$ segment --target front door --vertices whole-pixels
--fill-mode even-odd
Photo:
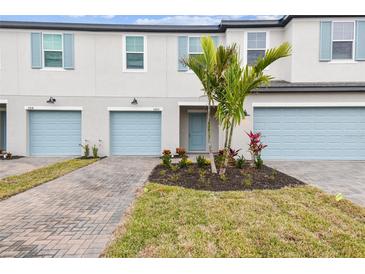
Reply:
[[[189,113],[189,151],[197,151],[201,152],[206,151],[206,113]]]

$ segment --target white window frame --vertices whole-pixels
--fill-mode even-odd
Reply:
[[[45,32],[43,33],[42,34],[42,70],[49,70],[62,71],[66,70],[64,68],[64,56],[63,37],[63,33],[57,32]],[[53,51],[62,52],[62,66],[60,67],[46,67],[45,64],[45,51],[52,51],[50,50],[45,50],[44,47],[44,35],[60,35],[61,37],[61,50],[51,50]]]
[[[248,59],[248,51],[251,50],[262,50],[265,48],[252,48],[248,49],[248,33],[266,33],[266,43],[265,53],[270,47],[269,43],[270,39],[270,32],[268,31],[261,31],[249,30],[251,31],[246,31],[244,34],[244,47],[243,62],[246,66],[247,65]],[[267,70],[266,68],[265,70]]]
[[[203,51],[199,52],[190,52],[190,38],[197,38],[201,39],[202,37],[202,35],[198,36],[188,36],[188,57],[190,57],[190,54],[198,55],[199,54],[203,54]]]
[[[146,35],[135,34],[131,34],[129,35],[124,35],[123,38],[123,61],[124,59],[123,66],[123,72],[147,72],[147,39]],[[126,42],[126,38],[128,37],[143,37],[143,69],[131,69],[127,68],[127,57]],[[128,51],[128,53],[142,53],[140,52],[132,52]]]
[[[190,54],[203,54],[203,50],[202,52],[190,52],[190,38],[200,38],[200,39],[204,36],[202,35],[188,35],[187,38],[188,36],[187,51],[187,56],[189,59]],[[188,67],[187,66],[187,71],[184,72],[186,73],[193,73],[193,71]]]
[[[356,31],[356,22],[353,20],[348,20],[340,21],[342,20],[331,21],[331,62],[334,63],[356,63],[355,59],[355,47],[356,39],[355,41]],[[352,23],[353,25],[353,39],[351,40],[335,40],[333,39],[334,27],[334,23]],[[352,58],[348,59],[333,59],[333,42],[342,42],[340,41],[347,42],[352,42]]]

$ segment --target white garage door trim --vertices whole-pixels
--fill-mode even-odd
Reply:
[[[25,106],[25,110],[47,110],[64,111],[82,111],[83,109],[83,107],[79,106]]]
[[[136,112],[145,111],[151,111],[162,112],[163,110],[163,108],[161,107],[108,107],[107,110],[110,111],[118,111],[116,112],[125,111],[138,111]]]

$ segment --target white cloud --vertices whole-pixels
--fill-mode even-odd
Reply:
[[[77,18],[85,17],[87,15],[66,15],[66,17]]]
[[[111,19],[115,17],[115,15],[102,15],[98,16],[90,16],[93,17],[100,17],[106,19]],[[67,17],[76,18],[80,18],[88,16],[91,17],[88,15],[67,15]]]
[[[242,17],[243,16],[221,16],[223,17],[207,16],[178,15],[176,16],[168,16],[156,19],[152,18],[140,18],[135,21],[136,24],[157,25],[216,25],[220,23],[222,19],[238,19]]]
[[[183,16],[168,16],[156,19],[152,18],[140,18],[135,21],[136,24],[157,25],[208,25],[212,25],[217,24],[221,21],[219,20],[221,19],[207,16],[185,16],[181,15]]]
[[[175,16],[167,16],[155,19],[156,18],[140,18],[135,21],[136,24],[157,25],[216,25],[220,23],[222,19],[229,19],[233,20],[236,19],[240,19],[244,16],[235,15],[227,16],[204,16],[182,15]],[[283,16],[271,15],[260,15],[255,17],[255,19],[264,20],[272,20],[281,18]]]
[[[103,15],[100,17],[107,19],[111,19],[115,17],[115,15]]]
[[[274,20],[279,19],[283,16],[279,15],[260,15],[256,16],[256,19],[261,20]]]

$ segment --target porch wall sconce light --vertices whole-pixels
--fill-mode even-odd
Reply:
[[[246,111],[248,110],[244,110],[244,114],[247,118],[248,117],[251,115]]]
[[[134,98],[131,103],[133,105],[137,105],[138,103],[137,99],[135,98]]]
[[[52,97],[48,97],[50,98],[45,102],[47,103],[54,104],[56,101],[56,99]]]

